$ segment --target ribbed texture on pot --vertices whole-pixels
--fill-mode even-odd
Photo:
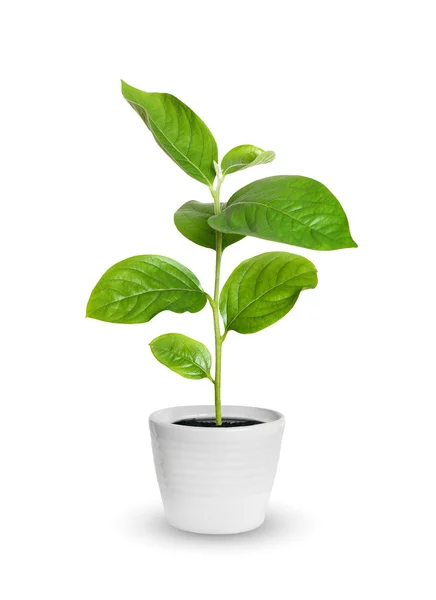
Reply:
[[[152,426],[151,435],[157,476],[161,487],[171,492],[201,496],[225,496],[242,493],[269,493],[275,476],[281,441],[277,435],[263,435],[261,440],[250,439],[250,435],[234,436],[238,439],[220,439],[196,441],[182,435],[175,439],[171,439],[156,428]]]

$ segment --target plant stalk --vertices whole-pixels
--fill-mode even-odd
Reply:
[[[215,393],[215,406],[216,426],[222,426],[221,401],[221,372],[222,348],[223,338],[221,334],[219,307],[220,279],[220,275],[222,255],[222,232],[215,231],[216,241],[216,251],[215,274],[214,296],[211,305],[213,313],[215,344],[215,379],[214,383]],[[216,188],[210,190],[214,199],[215,210],[215,214],[221,213],[220,198],[220,189],[223,178],[218,173]]]

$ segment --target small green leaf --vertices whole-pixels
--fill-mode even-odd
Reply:
[[[214,213],[214,203],[203,203],[196,201],[189,201],[180,207],[176,212],[174,216],[174,221],[177,228],[181,234],[191,241],[199,245],[207,248],[216,249],[216,231],[209,226],[208,220]],[[223,249],[240,240],[245,236],[230,234],[223,234],[222,239],[222,245]],[[225,209],[225,202],[220,206]]]
[[[249,259],[241,263],[232,273],[223,288],[220,298],[220,309],[225,325],[226,331],[233,330],[243,334],[255,333],[273,324],[287,314],[295,304],[302,290],[316,287],[317,283],[316,267],[304,257],[284,252],[268,252]]]
[[[130,86],[122,80],[122,93],[124,97],[140,116],[152,133],[159,146],[189,175],[199,181],[209,186],[213,183],[215,176],[214,161],[218,161],[218,154],[216,142],[211,132],[205,124],[189,107],[172,95],[164,93],[150,93],[142,91]]]
[[[347,218],[338,200],[324,185],[310,178],[299,176],[273,176],[253,182],[233,194],[223,212],[209,219],[208,223],[215,229],[224,233],[240,234],[317,250],[329,250],[358,247],[351,236]]]
[[[171,333],[162,335],[154,339],[150,344],[151,351],[157,360],[172,370],[185,378],[194,379],[198,379],[207,378],[213,381],[210,371],[212,362],[211,355],[207,347],[203,344],[182,334]]]
[[[178,313],[189,312],[194,313],[200,311],[205,305],[207,298],[196,276],[188,269],[178,262],[164,256],[150,255],[142,255],[129,258],[114,265],[103,275],[93,290],[88,302],[86,316],[103,321],[128,324],[147,322],[160,312],[168,310]]]
[[[256,165],[266,164],[273,161],[275,157],[275,153],[272,151],[265,151],[256,146],[246,144],[235,147],[226,154],[222,160],[221,167],[224,176]]]

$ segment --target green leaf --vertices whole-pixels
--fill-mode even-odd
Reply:
[[[122,81],[122,93],[124,97],[140,116],[152,133],[159,146],[189,175],[195,179],[207,185],[212,185],[215,178],[214,162],[218,160],[217,144],[211,132],[205,124],[189,107],[172,95],[164,93],[150,93],[139,90]]]
[[[302,290],[316,287],[317,283],[316,267],[304,257],[284,252],[268,252],[249,259],[241,263],[232,273],[223,288],[220,298],[220,309],[225,325],[226,331],[233,330],[243,334],[255,333],[273,324],[287,314],[295,304]]]
[[[189,201],[180,207],[176,212],[174,216],[174,221],[177,228],[181,234],[191,241],[199,245],[207,248],[216,249],[216,231],[209,226],[208,220],[214,213],[214,203],[203,203],[196,201]],[[230,234],[223,234],[222,239],[222,245],[223,249],[240,240],[245,236]],[[220,206],[225,209],[225,202]]]
[[[224,176],[256,165],[266,164],[273,161],[275,157],[275,153],[272,151],[265,151],[256,146],[246,144],[235,147],[226,154],[222,160],[221,167]]]
[[[150,255],[142,255],[129,258],[114,265],[103,275],[93,290],[88,302],[86,316],[103,321],[128,324],[147,322],[159,313],[165,310],[181,313],[188,311],[192,313],[200,311],[205,305],[207,298],[196,276],[188,269],[178,262],[164,256]]]
[[[347,218],[338,200],[324,185],[312,179],[300,176],[273,176],[253,182],[236,192],[230,199],[225,210],[220,214],[210,218],[208,222],[215,229],[224,233],[240,234],[317,250],[331,250],[358,246],[351,237]]]
[[[212,362],[211,355],[207,347],[203,344],[182,334],[171,333],[162,335],[154,339],[150,344],[151,351],[157,360],[175,372],[184,377],[190,379],[200,379],[207,378],[213,381],[210,372]]]

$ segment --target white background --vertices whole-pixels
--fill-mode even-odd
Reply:
[[[1,342],[3,351],[0,438],[0,594],[3,600],[190,598],[401,599],[436,599],[435,550],[435,259],[435,154],[434,25],[431,2],[222,1],[138,2],[65,2],[5,0],[0,15],[1,75]],[[144,125],[120,95],[120,78],[143,90],[172,92],[202,116],[216,137],[221,155],[236,144],[252,143],[278,153],[274,163],[228,177],[223,198],[253,179],[274,174],[303,174],[322,181],[337,195],[347,212],[358,249],[326,253],[296,250],[314,261],[319,271],[319,288],[303,293],[294,310],[278,324],[252,336],[229,335],[224,346],[224,402],[270,407],[286,413],[287,427],[267,524],[253,533],[230,537],[202,537],[171,530],[164,522],[152,461],[147,419],[151,411],[176,404],[213,402],[210,382],[183,380],[154,361],[147,343],[162,332],[178,331],[212,344],[211,313],[160,315],[147,325],[117,326],[83,318],[88,295],[101,274],[115,262],[135,254],[160,253],[177,259],[193,270],[209,292],[213,284],[213,252],[188,243],[172,225],[172,214],[187,199],[209,201],[207,188],[184,174],[157,146]],[[288,247],[248,238],[225,252],[224,279],[241,260],[258,253]]]

